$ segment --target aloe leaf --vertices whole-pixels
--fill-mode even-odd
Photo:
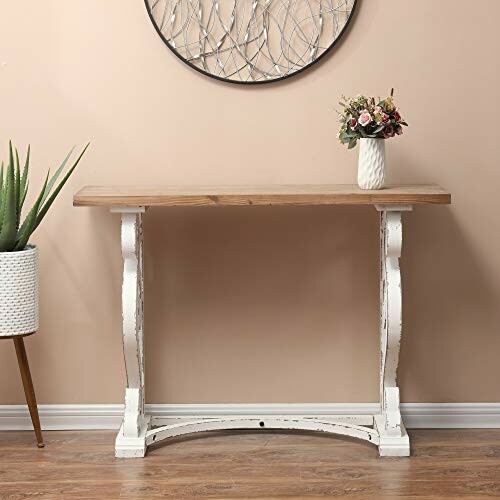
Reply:
[[[25,218],[22,224],[17,231],[16,240],[19,240],[24,232],[28,223],[29,217],[30,212],[31,214],[32,208],[28,213],[28,214]],[[45,181],[41,192],[39,195],[40,198],[40,195],[43,199],[43,194],[47,184],[49,176],[49,173],[47,173]],[[38,210],[40,207],[41,201],[38,205]]]
[[[4,185],[4,163],[2,160],[0,171],[0,231],[1,229],[2,223],[3,221],[2,208],[4,196],[3,197]]]
[[[21,210],[23,206],[27,195],[29,183],[27,180],[25,188],[21,194],[20,206],[21,208]]]
[[[15,245],[17,230],[17,207],[16,190],[14,170],[14,162],[11,142],[9,142],[9,164],[7,169],[5,195],[5,199],[2,204],[4,210],[3,215],[4,221],[0,233],[0,251],[11,251]]]
[[[49,197],[39,212],[36,219],[36,224],[32,231],[34,231],[38,226],[50,207],[61,190],[80,161],[90,144],[89,142],[84,148],[78,157],[75,162]]]
[[[28,174],[30,162],[30,153],[31,147],[28,143],[28,150],[26,153],[26,160],[24,163],[23,173],[21,177],[21,193],[19,205],[19,216],[21,216],[21,212],[23,208],[27,193],[28,193]]]
[[[46,187],[42,201],[42,203],[46,200],[55,183],[56,182],[67,163],[75,148],[75,146],[73,146],[65,158],[60,166],[56,171],[49,181]]]
[[[17,233],[16,238],[17,242],[15,246],[14,251],[20,250],[24,249],[34,229],[36,223],[36,219],[39,208],[42,202],[43,197],[48,181],[49,174],[47,174],[44,184],[40,193],[38,197],[30,211],[26,217],[21,227]]]
[[[21,174],[20,169],[19,156],[17,148],[15,150],[15,179],[16,201],[16,233],[19,226],[19,222],[21,214],[21,207],[20,203],[21,197]]]
[[[30,153],[30,145],[28,145],[27,153],[22,175],[21,178],[21,191],[24,195],[25,197],[25,193],[27,190],[27,182],[29,169]]]

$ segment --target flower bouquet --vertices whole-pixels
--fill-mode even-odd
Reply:
[[[383,187],[385,176],[385,139],[403,134],[403,126],[407,126],[394,103],[392,90],[390,96],[383,100],[367,97],[360,95],[354,98],[347,98],[343,96],[340,103],[343,108],[343,112],[339,114],[341,125],[338,137],[340,142],[348,145],[348,149],[354,148],[360,139],[360,150],[358,168],[358,184],[363,189],[379,189]]]

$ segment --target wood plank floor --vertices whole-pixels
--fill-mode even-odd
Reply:
[[[0,499],[131,499],[156,498],[193,499],[197,498],[226,499],[256,498],[265,499],[281,498],[298,499],[326,498],[375,499],[463,499],[500,498],[500,429],[494,430],[415,430],[410,432],[412,441],[412,458],[378,458],[376,448],[367,443],[344,438],[316,434],[259,432],[213,433],[195,437],[188,436],[171,441],[169,445],[159,444],[149,452],[145,459],[114,459],[113,454],[114,433],[107,431],[77,431],[44,432],[46,448],[37,450],[33,432],[0,432]]]

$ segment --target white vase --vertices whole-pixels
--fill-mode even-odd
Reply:
[[[39,321],[38,276],[38,249],[34,246],[27,246],[24,250],[13,252],[0,252],[0,337],[23,335],[34,332],[38,329]]]
[[[359,142],[358,177],[357,177],[359,188],[367,190],[374,190],[383,188],[385,179],[385,139],[361,138]]]

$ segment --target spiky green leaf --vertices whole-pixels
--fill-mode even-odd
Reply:
[[[24,204],[26,197],[28,191],[29,181],[27,181],[26,184],[25,188],[21,195],[21,196],[20,204],[21,210],[24,205]]]
[[[52,204],[62,188],[65,184],[73,172],[91,143],[88,143],[84,148],[72,166],[68,171],[56,188],[54,190],[38,213],[35,226],[34,225],[33,231],[37,228],[43,218]]]
[[[21,176],[20,167],[19,156],[17,148],[15,150],[15,179],[16,201],[16,232],[19,224],[21,213],[21,207],[20,203],[21,197]]]
[[[47,174],[44,184],[40,193],[32,208],[26,217],[21,227],[17,233],[16,240],[17,240],[13,251],[19,251],[24,249],[34,229],[36,222],[37,214],[42,201],[45,190],[48,182],[49,174]]]
[[[28,145],[28,147],[25,162],[21,179],[21,189],[24,190],[26,189],[26,185],[28,176],[30,157],[30,145]]]
[[[29,170],[30,152],[30,145],[28,145],[27,154],[20,182],[21,199],[20,204],[21,211],[26,197],[28,186],[28,174]]]
[[[62,172],[66,165],[75,148],[75,146],[73,146],[65,158],[60,166],[53,175],[50,179],[46,187],[42,201],[42,203],[46,200],[49,195],[52,188]]]
[[[0,232],[2,227],[3,219],[3,210],[4,190],[4,163],[2,160],[0,171]]]
[[[3,203],[4,207],[4,218],[2,227],[0,231],[0,251],[11,251],[14,247],[16,242],[17,226],[17,210],[16,187],[12,146],[11,142],[9,142],[9,165],[8,165],[6,178],[5,199]]]

